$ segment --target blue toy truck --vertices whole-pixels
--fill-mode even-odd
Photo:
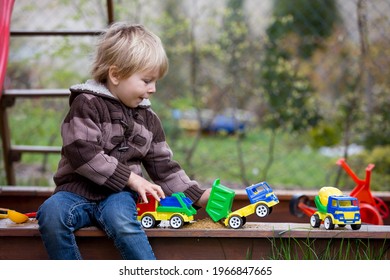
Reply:
[[[354,197],[343,195],[339,189],[332,187],[324,187],[319,190],[319,195],[315,196],[315,203],[318,210],[311,216],[310,221],[311,227],[318,228],[323,221],[325,229],[329,230],[333,230],[337,224],[340,227],[344,227],[349,224],[353,230],[357,230],[361,228],[361,217],[358,199]]]
[[[266,182],[257,183],[246,188],[246,192],[251,204],[248,205],[232,212],[231,210],[233,201],[235,195],[234,191],[220,184],[220,179],[216,179],[213,184],[208,202],[206,206],[206,211],[214,222],[223,221],[223,224],[237,230],[245,224],[247,216],[256,213],[257,216],[264,217],[270,214],[273,206],[279,203],[279,201],[272,189]]]

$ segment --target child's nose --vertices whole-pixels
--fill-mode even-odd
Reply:
[[[150,83],[148,87],[148,93],[152,93],[156,92],[156,83],[154,82],[155,83]]]

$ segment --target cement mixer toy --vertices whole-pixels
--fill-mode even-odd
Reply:
[[[361,219],[358,199],[350,196],[343,195],[339,189],[332,187],[324,187],[320,189],[319,193],[314,200],[318,210],[310,217],[310,223],[312,227],[317,228],[323,223],[326,230],[333,230],[337,224],[340,227],[344,227],[349,224],[353,230],[359,230],[361,227]]]

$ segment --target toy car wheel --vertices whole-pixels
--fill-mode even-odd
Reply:
[[[313,214],[310,218],[310,224],[313,228],[317,228],[320,227],[321,221],[318,214]]]
[[[361,224],[352,224],[351,226],[352,230],[359,230],[361,228]]]
[[[170,226],[175,229],[179,229],[180,228],[184,225],[184,221],[182,217],[179,215],[173,215],[170,220]]]
[[[156,221],[154,217],[152,215],[148,214],[144,216],[141,219],[141,225],[145,228],[147,229],[152,228],[156,225]]]
[[[256,208],[256,215],[260,217],[264,217],[268,215],[270,213],[269,208],[267,205],[263,204],[259,204]]]
[[[243,224],[243,221],[241,217],[237,215],[235,215],[230,217],[228,223],[231,228],[236,229],[240,228]]]
[[[335,226],[333,222],[331,217],[329,216],[327,216],[324,220],[324,225],[326,230],[333,230]]]
[[[309,205],[309,197],[305,195],[297,194],[295,194],[290,201],[289,205],[289,209],[291,214],[300,218],[304,216],[304,212],[302,212],[299,206],[301,203],[305,205]]]

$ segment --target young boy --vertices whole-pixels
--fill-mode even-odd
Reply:
[[[104,32],[99,41],[92,69],[92,80],[70,87],[70,109],[61,127],[63,142],[61,157],[57,171],[54,177],[56,188],[53,195],[42,204],[37,213],[37,217],[43,242],[51,259],[82,259],[73,233],[80,228],[95,225],[101,227],[114,242],[123,259],[155,259],[154,253],[140,224],[137,220],[136,200],[139,195],[146,201],[146,193],[150,193],[158,200],[175,192],[184,192],[198,207],[204,207],[207,202],[209,191],[202,190],[195,181],[191,180],[176,162],[172,160],[172,153],[166,142],[162,125],[158,117],[150,108],[149,97],[156,92],[156,83],[168,72],[168,60],[160,39],[141,25],[132,25],[124,23],[115,23]],[[141,164],[147,172],[154,184],[143,178]]]

